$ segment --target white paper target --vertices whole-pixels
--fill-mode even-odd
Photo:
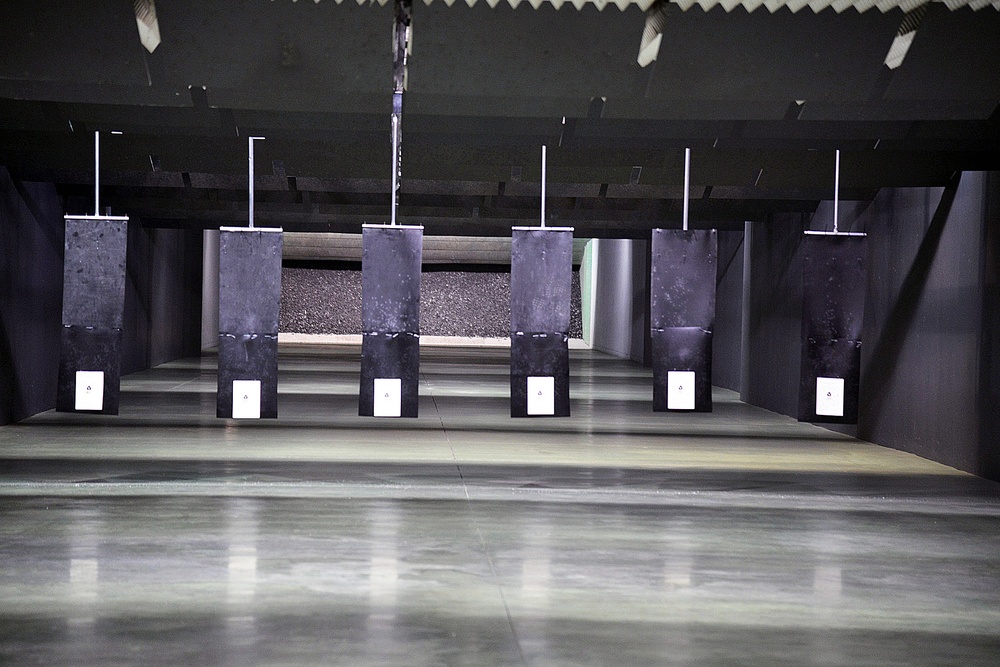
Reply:
[[[376,378],[374,381],[374,402],[373,415],[376,417],[399,417],[401,414],[401,379],[397,378]]]
[[[254,419],[260,419],[260,413],[261,382],[257,380],[233,380],[233,407],[232,414],[233,418]]]
[[[842,417],[844,413],[844,396],[845,382],[843,378],[816,377],[816,415],[821,416],[831,416]]]
[[[527,415],[554,415],[554,377],[548,376],[529,376],[527,379]]]
[[[667,408],[671,410],[695,410],[695,371],[667,371]]]
[[[76,371],[75,410],[90,410],[99,411],[103,410],[104,382],[104,371]]]

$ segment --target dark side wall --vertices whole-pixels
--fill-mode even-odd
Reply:
[[[979,472],[973,453],[978,431],[977,373],[982,301],[981,282],[982,241],[981,174],[968,173],[947,189],[894,189],[881,192],[864,216],[869,233],[869,286],[867,291],[862,361],[861,412],[857,432],[859,437],[905,450],[970,472]]]
[[[984,183],[984,218],[986,222],[983,236],[982,327],[979,352],[979,386],[978,404],[980,429],[977,450],[973,456],[978,462],[980,474],[991,479],[1000,480],[1000,390],[1000,173],[992,172],[987,174]]]
[[[129,221],[128,250],[123,335],[122,374],[131,373],[186,356],[199,356],[201,348],[202,249],[203,237],[201,230],[145,228],[135,221]]]
[[[783,214],[774,216],[765,223],[751,223],[747,237],[749,263],[747,290],[746,373],[741,392],[741,400],[786,415],[796,415],[798,400],[802,298],[802,261],[800,248],[803,231],[807,229],[812,214]]]
[[[997,208],[1000,192],[1000,174],[964,173],[947,188],[899,188],[882,190],[870,205],[842,208],[841,227],[868,231],[868,279],[863,337],[860,418],[857,427],[838,428],[863,439],[919,455],[970,472],[999,479],[1000,426],[996,420],[1000,360],[994,351],[1000,339],[997,252],[999,248]],[[797,413],[802,288],[800,244],[803,229],[829,229],[830,205],[824,205],[812,216],[779,216],[751,227],[749,254],[747,365],[749,371],[741,397],[748,402],[789,416]]]
[[[12,179],[6,170],[0,166],[0,425],[15,422],[54,406],[60,347],[64,227],[62,203],[53,185],[21,182]]]
[[[857,434],[864,439],[901,449],[1000,481],[1000,432],[996,418],[1000,375],[997,352],[1000,323],[997,256],[1000,221],[1000,173],[967,172],[944,190],[894,190],[882,194],[867,213],[868,228],[881,231],[871,244],[870,268],[884,262],[889,270],[881,272],[879,281],[869,285],[865,327],[870,353],[863,356],[862,413]]]
[[[650,333],[649,317],[650,245],[649,240],[615,239],[595,239],[594,244],[594,262],[593,269],[596,275],[592,306],[594,321],[592,344],[595,349],[647,365],[651,363],[649,339]]]
[[[54,407],[60,348],[64,238],[64,203],[52,184],[20,182],[0,166],[0,425],[12,423]],[[122,368],[123,375],[178,358],[200,354],[202,232],[198,230],[145,229],[134,219],[129,225]]]
[[[741,365],[744,252],[744,232],[719,230],[717,234],[718,242],[715,326],[713,330],[712,349],[713,366],[712,371],[713,385],[737,391],[741,388]]]

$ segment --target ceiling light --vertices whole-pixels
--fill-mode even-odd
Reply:
[[[151,53],[157,48],[161,41],[155,7],[154,0],[133,0],[133,6],[140,39],[143,46]]]
[[[928,9],[929,4],[925,3],[913,9],[905,14],[903,20],[886,57],[884,63],[891,71],[900,67],[913,41],[922,20]]]
[[[644,31],[641,40],[637,60],[640,67],[646,67],[657,59],[658,54],[662,40],[662,31],[666,23],[666,2],[660,0],[647,11]]]

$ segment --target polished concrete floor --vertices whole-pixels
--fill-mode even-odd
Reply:
[[[574,350],[571,419],[509,419],[507,350],[423,349],[420,419],[378,420],[357,417],[357,347],[282,347],[279,420],[238,422],[215,419],[215,371],[212,357],[176,362],[124,379],[120,417],[46,413],[0,430],[0,664],[683,665],[995,665],[1000,663],[1000,486],[910,455],[872,445],[742,404],[732,392],[717,390],[714,414],[652,413],[649,370],[596,353]]]

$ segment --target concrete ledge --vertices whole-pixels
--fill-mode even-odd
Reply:
[[[422,260],[424,264],[464,264],[509,266],[511,261],[511,237],[471,237],[426,235],[423,239]],[[347,261],[360,262],[362,254],[361,234],[324,232],[284,232],[283,260],[332,261]],[[584,248],[588,238],[574,239],[573,264],[578,267],[582,260]]]
[[[450,347],[510,347],[510,338],[467,337],[447,336],[420,336],[420,346]],[[310,334],[287,332],[281,332],[278,339],[279,345],[284,344],[351,345],[361,345],[362,338],[360,334],[343,335],[321,334]],[[578,338],[569,338],[569,349],[592,349],[586,342]]]

